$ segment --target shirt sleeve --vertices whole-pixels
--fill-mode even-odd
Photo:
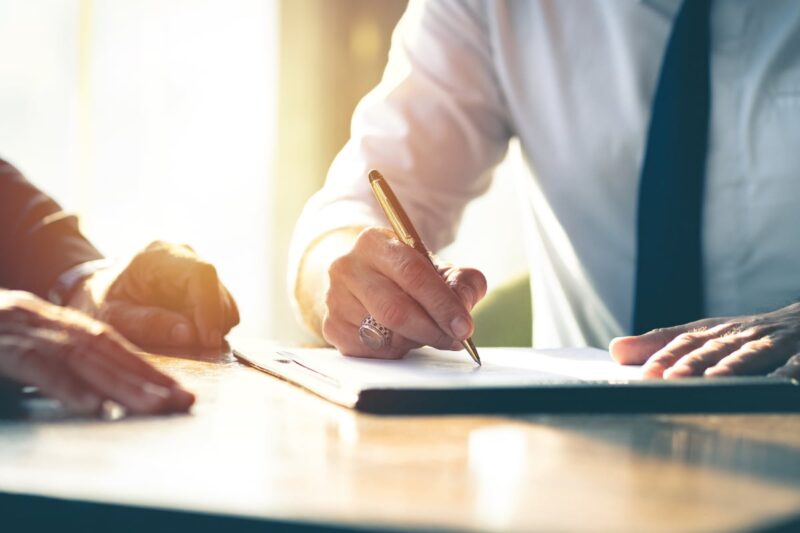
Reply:
[[[511,133],[507,110],[494,70],[490,40],[485,17],[485,3],[448,0],[412,2],[394,32],[388,64],[382,80],[358,105],[351,124],[351,138],[333,162],[323,188],[308,201],[295,228],[289,258],[289,289],[293,294],[299,264],[308,247],[321,236],[335,229],[356,226],[388,226],[384,215],[372,196],[367,177],[368,169],[375,168],[386,177],[429,248],[435,251],[452,242],[463,210],[467,203],[487,190],[490,184],[489,170],[499,162],[506,151]]]
[[[0,287],[28,291],[46,299],[60,274],[77,265],[102,258],[102,254],[83,236],[78,227],[77,218],[64,212],[56,202],[25,179],[18,170],[5,161],[0,160]]]

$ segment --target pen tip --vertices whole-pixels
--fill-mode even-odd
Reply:
[[[369,171],[368,176],[370,182],[373,182],[380,179],[383,179],[383,176],[377,170],[373,169]]]

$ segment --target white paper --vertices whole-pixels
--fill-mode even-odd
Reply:
[[[627,381],[641,379],[640,366],[621,366],[612,360],[608,352],[593,348],[538,350],[527,348],[483,348],[479,349],[483,365],[477,366],[465,351],[455,352],[424,348],[412,351],[401,360],[386,360],[346,357],[331,349],[273,349],[268,354],[261,350],[243,352],[257,364],[268,363],[281,356],[298,368],[318,373],[336,381],[339,385],[357,388],[465,388],[530,386],[538,384],[597,381]]]

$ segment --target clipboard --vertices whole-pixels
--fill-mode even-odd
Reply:
[[[412,351],[400,360],[381,360],[346,357],[331,349],[282,348],[263,342],[239,342],[233,352],[239,361],[272,376],[291,383],[333,403],[365,413],[389,415],[445,414],[658,413],[800,412],[800,383],[794,379],[757,376],[713,378],[692,377],[669,380],[642,380],[638,367],[616,365],[607,352],[593,348],[542,350],[523,348],[480,348],[484,366],[478,367],[462,352],[450,352],[427,348]]]

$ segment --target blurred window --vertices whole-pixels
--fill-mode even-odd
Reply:
[[[155,238],[190,243],[203,256],[213,262],[239,302],[244,318],[241,332],[265,334],[275,309],[268,303],[284,296],[284,287],[269,287],[270,271],[274,263],[270,247],[270,196],[275,141],[277,86],[277,0],[24,0],[0,0],[0,156],[19,166],[33,182],[56,197],[68,210],[80,213],[85,233],[108,255],[125,257]]]

